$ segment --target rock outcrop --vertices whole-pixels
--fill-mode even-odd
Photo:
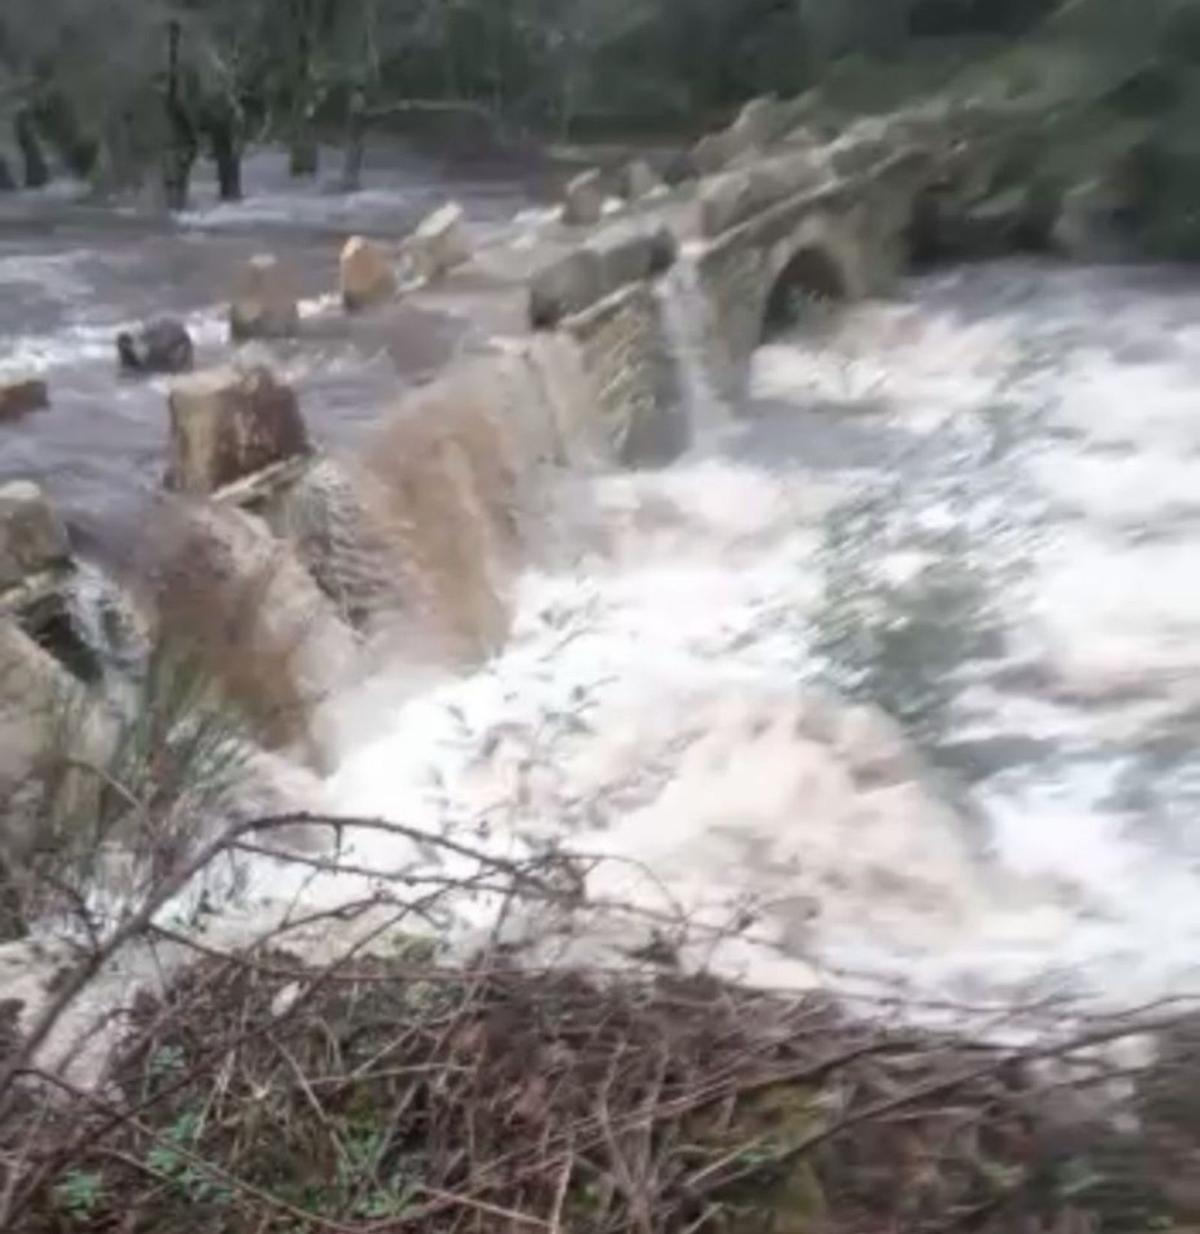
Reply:
[[[43,380],[31,379],[13,379],[0,381],[0,422],[16,419],[30,412],[46,408],[49,404],[48,386]]]
[[[292,388],[278,382],[267,367],[258,366],[242,371],[229,367],[205,372],[175,383],[169,398],[171,424],[167,486],[172,490],[196,494],[209,494],[264,469],[309,454],[309,438]]]
[[[348,240],[342,250],[339,263],[339,284],[343,303],[348,311],[359,311],[384,302],[394,297],[397,290],[397,281],[389,258],[382,246],[361,236],[356,236]]]
[[[290,273],[274,255],[264,254],[251,258],[238,277],[230,310],[230,331],[234,341],[258,338],[282,338],[295,336],[299,329],[299,302],[295,282]]]
[[[622,196],[629,201],[638,201],[661,191],[665,186],[663,180],[647,161],[640,159],[629,162],[623,170],[621,180]]]
[[[194,346],[190,334],[182,322],[174,318],[161,318],[142,325],[135,330],[120,332],[115,339],[120,366],[125,371],[143,373],[179,373],[191,370],[194,363]]]

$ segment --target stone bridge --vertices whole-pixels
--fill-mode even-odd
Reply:
[[[404,329],[398,310],[449,312],[474,329],[468,359],[454,359],[390,412],[372,449],[353,459],[325,459],[312,446],[294,394],[263,369],[234,367],[184,378],[171,390],[168,482],[188,500],[167,499],[154,518],[148,604],[160,626],[200,643],[242,620],[237,643],[254,670],[225,686],[250,692],[245,708],[290,721],[259,726],[269,744],[290,746],[314,732],[313,718],[358,660],[358,646],[382,615],[417,612],[471,654],[496,648],[507,634],[506,581],[520,564],[527,531],[545,517],[537,477],[557,470],[668,462],[689,446],[699,392],[734,406],[745,387],[753,351],[800,296],[850,300],[886,292],[917,249],[994,233],[1010,238],[1045,225],[1038,201],[1024,187],[996,202],[1022,134],[993,113],[923,109],[830,132],[808,114],[808,103],[761,99],[747,105],[730,128],[705,138],[690,152],[691,174],[671,189],[642,164],[628,166],[616,186],[589,172],[569,184],[561,214],[472,250],[460,212],[449,206],[430,218],[398,252],[358,237],[343,252],[339,328]],[[73,564],[67,534],[35,485],[17,484],[0,489],[0,723],[26,730],[34,681],[49,698],[67,677],[82,689],[99,676],[68,627]],[[251,262],[230,311],[231,343],[246,337],[305,337],[294,296],[273,258]],[[209,666],[224,681],[234,657],[214,641]],[[0,789],[15,770],[0,765]]]
[[[667,456],[687,439],[677,411],[685,393],[669,374],[680,367],[680,345],[690,347],[709,387],[732,405],[743,394],[753,353],[768,334],[791,317],[798,296],[840,302],[886,293],[919,253],[1002,250],[1017,243],[1043,240],[1053,222],[1031,185],[1004,194],[1005,177],[1020,174],[1019,153],[1030,126],[1020,117],[978,107],[917,109],[880,119],[863,119],[834,136],[810,125],[806,100],[755,99],[729,128],[701,140],[689,155],[697,176],[672,192],[625,209],[629,217],[598,232],[533,277],[530,320],[536,329],[553,326],[578,338],[611,420],[629,422],[619,455],[627,461]],[[650,293],[673,263],[690,269],[670,276],[692,329],[685,339],[665,316],[664,296]]]

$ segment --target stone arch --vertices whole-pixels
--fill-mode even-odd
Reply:
[[[849,296],[848,278],[844,269],[828,247],[818,244],[804,244],[795,251],[775,277],[768,289],[762,317],[760,336],[765,340],[796,322],[797,299],[807,298],[821,302],[842,302]]]

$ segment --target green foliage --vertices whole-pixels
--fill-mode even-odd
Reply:
[[[89,1218],[98,1210],[104,1195],[104,1184],[102,1174],[94,1171],[74,1170],[65,1175],[54,1191],[55,1200],[59,1208],[70,1217],[81,1220]]]

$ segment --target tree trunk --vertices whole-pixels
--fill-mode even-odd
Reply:
[[[198,152],[194,129],[180,98],[179,81],[179,48],[182,28],[176,20],[169,25],[169,56],[167,90],[165,102],[168,138],[168,144],[163,161],[163,186],[164,202],[169,210],[180,211],[187,207],[191,172]]]
[[[14,120],[14,134],[22,155],[24,166],[24,183],[27,188],[40,188],[47,184],[50,178],[49,170],[35,126],[31,112],[26,107],[18,111]]]
[[[6,192],[15,190],[17,185],[10,168],[4,157],[0,154],[0,192]]]
[[[241,161],[241,150],[236,131],[236,120],[231,116],[221,116],[210,121],[210,141],[212,154],[217,173],[220,200],[228,202],[242,200]]]
[[[306,119],[301,119],[294,125],[289,148],[289,170],[293,177],[311,177],[317,174],[319,167],[319,148],[315,137]]]
[[[357,191],[361,188],[362,170],[365,157],[365,150],[367,123],[366,98],[359,89],[352,93],[348,106],[346,122],[346,132],[342,184],[343,191],[348,193]]]

